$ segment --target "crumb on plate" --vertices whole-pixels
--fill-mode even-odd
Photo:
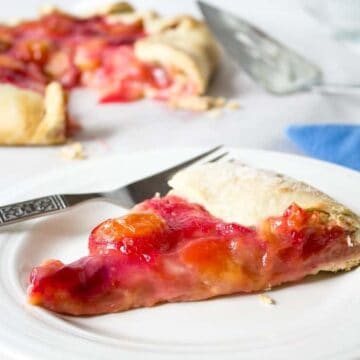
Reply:
[[[219,108],[224,107],[225,103],[226,103],[226,99],[223,97],[216,97],[215,99],[214,97],[213,103],[215,108]]]
[[[60,151],[60,155],[64,158],[74,160],[82,160],[86,158],[86,156],[82,144],[78,142],[76,142],[63,146]]]
[[[222,115],[222,111],[219,109],[213,109],[209,111],[208,110],[207,115],[211,118],[218,118]]]
[[[268,295],[266,294],[262,294],[258,295],[259,300],[263,303],[267,305],[274,305],[276,304],[275,300]]]
[[[229,100],[225,106],[227,109],[233,110],[236,110],[240,108],[241,107],[239,103],[238,102],[234,100],[230,100],[230,102]]]

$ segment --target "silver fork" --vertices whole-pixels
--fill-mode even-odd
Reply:
[[[164,195],[169,191],[168,180],[177,172],[206,158],[211,155],[215,155],[215,157],[209,158],[207,162],[214,162],[219,160],[228,155],[228,152],[224,152],[216,156],[215,153],[223,146],[217,146],[190,159],[158,173],[116,189],[112,191],[91,193],[69,194],[63,194],[51,195],[16,203],[11,204],[0,207],[0,227],[6,225],[34,218],[57,213],[81,203],[92,200],[102,200],[114,203],[126,208],[129,208],[140,202],[152,197],[157,193]]]

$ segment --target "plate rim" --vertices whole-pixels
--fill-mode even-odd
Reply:
[[[156,158],[156,153],[163,152],[164,149],[152,150],[150,156],[149,151],[139,151],[128,154],[115,154],[101,158],[93,159],[86,163],[80,164],[76,164],[76,166],[69,166],[42,174],[36,176],[30,180],[25,180],[17,184],[12,188],[14,193],[25,193],[27,187],[31,187],[31,184],[40,182],[43,183],[47,179],[55,177],[59,172],[63,175],[70,174],[73,172],[80,171],[84,168],[89,168],[103,162],[110,162],[120,157],[125,158],[132,155],[138,156],[145,153],[149,156]],[[339,171],[354,175],[355,174],[360,180],[360,174],[350,169],[344,168],[344,167],[329,163],[319,160],[313,159],[303,156],[275,151],[271,151],[247,148],[231,147],[227,147],[230,151],[234,150],[240,153],[246,153],[248,156],[252,154],[257,154],[261,156],[265,154],[267,155],[272,155],[289,158],[298,158],[302,161],[309,161],[314,164],[320,164],[330,169],[338,168]],[[186,147],[182,148],[172,148],[171,151],[182,153],[188,151],[194,151],[201,148],[195,147]],[[13,193],[7,191],[7,195],[11,197]],[[224,358],[222,353],[220,353],[219,357]],[[169,353],[167,354],[169,357],[173,354]],[[182,355],[186,356],[185,353]],[[2,350],[0,349],[0,354]]]

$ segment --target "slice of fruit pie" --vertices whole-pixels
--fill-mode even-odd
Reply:
[[[178,173],[170,182],[173,189],[166,197],[155,197],[137,205],[126,215],[119,218],[106,220],[92,230],[89,239],[89,255],[67,265],[58,260],[50,260],[33,269],[29,279],[28,298],[31,303],[61,313],[76,315],[90,315],[122,311],[134,308],[151,306],[160,303],[199,300],[227,294],[256,292],[289,282],[298,281],[308,275],[324,271],[349,270],[360,262],[360,218],[344,206],[312,187],[281,175],[229,163],[225,164],[209,164],[193,167]]]
[[[67,113],[66,97],[68,91],[79,86],[93,88],[99,93],[100,102],[123,102],[134,101],[145,97],[174,102],[186,100],[189,105],[192,98],[195,105],[199,103],[199,98],[205,91],[218,63],[218,47],[204,23],[186,15],[164,18],[151,11],[145,12],[135,11],[128,3],[117,3],[93,14],[81,17],[68,14],[56,9],[47,9],[39,18],[29,21],[22,21],[15,25],[0,24],[0,144],[54,144],[64,142],[74,127]],[[210,99],[203,97],[201,102],[210,104]]]

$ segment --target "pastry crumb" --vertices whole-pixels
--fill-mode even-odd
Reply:
[[[224,108],[234,110],[240,109],[240,104],[236,101],[233,100],[227,101],[227,99],[223,97],[201,96],[193,95],[195,96],[184,96],[171,98],[169,101],[169,105],[173,108],[185,110],[195,111],[202,112],[221,109]]]
[[[178,109],[188,110],[202,112],[210,110],[224,107],[225,103],[226,103],[226,99],[222,97],[200,96],[183,96],[181,97],[175,97],[170,99],[169,103],[171,107]]]
[[[216,97],[218,98],[214,98],[213,104],[214,102],[214,107],[219,108],[224,107],[225,103],[226,103],[226,99],[223,97]]]
[[[233,110],[237,110],[241,107],[239,103],[237,101],[231,100],[230,102],[229,100],[225,106],[227,109]]]
[[[78,142],[74,143],[73,143],[63,146],[61,150],[60,151],[60,155],[64,158],[74,160],[82,160],[86,158],[86,156],[82,144]]]
[[[207,113],[210,118],[218,118],[222,115],[222,111],[219,109],[213,109],[209,111],[207,112],[209,113]]]
[[[258,295],[259,300],[263,303],[267,305],[274,305],[276,304],[275,300],[268,295],[266,294],[262,294]]]
[[[347,239],[347,243],[348,247],[353,247],[354,245],[352,241],[352,239],[350,235],[348,235],[346,239]]]
[[[178,109],[195,111],[199,111],[200,112],[209,110],[212,106],[213,99],[211,97],[205,96],[184,96],[180,97],[177,97],[170,99],[169,103],[171,107]]]

